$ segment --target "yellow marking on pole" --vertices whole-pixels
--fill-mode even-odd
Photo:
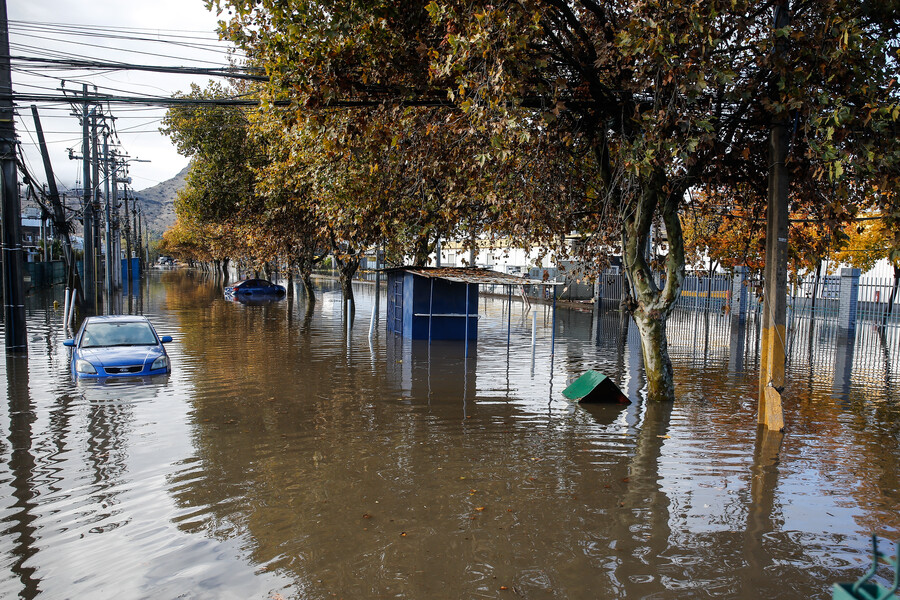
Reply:
[[[765,390],[765,407],[764,424],[770,431],[782,431],[784,427],[782,404],[781,395],[770,383]]]
[[[783,414],[781,396],[777,389],[783,388],[785,383],[785,325],[763,328],[762,335],[760,366],[760,388],[758,422],[773,430],[780,431],[783,427]]]

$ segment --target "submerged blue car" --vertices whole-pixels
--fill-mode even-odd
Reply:
[[[286,287],[261,279],[247,279],[235,283],[231,286],[225,287],[224,291],[226,298],[251,298],[256,297],[264,299],[273,299],[282,297],[286,295]]]
[[[123,315],[119,316],[92,316],[85,319],[76,337],[64,341],[64,345],[74,348],[71,365],[72,374],[77,378],[137,377],[170,373],[171,365],[163,344],[173,340],[170,336],[159,336],[147,318],[142,316]]]

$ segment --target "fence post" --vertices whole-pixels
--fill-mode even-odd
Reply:
[[[742,321],[746,319],[748,307],[748,293],[747,276],[748,268],[741,266],[734,267],[734,273],[732,281],[731,300],[731,304],[730,308],[732,317]]]
[[[841,268],[838,327],[841,332],[849,332],[855,330],[857,317],[859,280],[860,276],[860,269],[854,268]]]

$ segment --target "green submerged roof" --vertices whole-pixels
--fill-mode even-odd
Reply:
[[[599,385],[609,378],[598,371],[588,370],[565,389],[562,393],[568,399],[577,401],[585,397],[589,394]]]

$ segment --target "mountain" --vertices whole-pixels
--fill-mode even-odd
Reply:
[[[154,186],[134,192],[134,196],[142,201],[148,229],[155,238],[171,227],[175,221],[175,214],[174,203],[177,192],[185,186],[186,177],[189,170],[189,165],[175,176]]]

